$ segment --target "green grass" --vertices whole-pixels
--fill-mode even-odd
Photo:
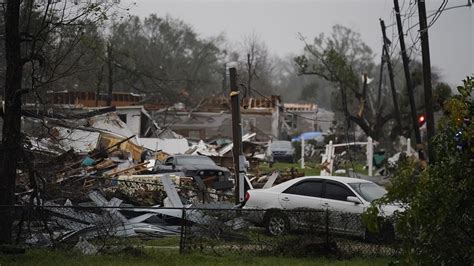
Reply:
[[[124,253],[118,254],[87,256],[71,251],[40,249],[27,250],[26,254],[18,255],[6,255],[0,254],[0,265],[95,265],[179,265],[269,265],[273,266],[284,265],[381,265],[387,265],[391,260],[388,258],[356,258],[349,260],[341,260],[322,258],[301,258],[279,257],[243,256],[234,255],[222,256],[213,256],[196,253],[184,255],[180,255],[178,251],[162,250],[158,249],[154,250],[148,250],[143,253],[128,254]]]
[[[151,239],[146,241],[140,240],[143,245],[152,246],[158,246],[156,247],[165,246],[179,246],[180,242],[180,236],[167,236],[169,237],[157,238]]]
[[[261,172],[269,172],[273,170],[289,171],[292,167],[296,169],[299,172],[304,172],[306,176],[319,175],[320,171],[319,164],[312,163],[310,162],[305,164],[305,168],[303,170],[300,166],[302,165],[299,163],[293,163],[277,162],[273,164],[271,168],[270,167],[268,163],[261,164],[260,169]]]
[[[89,241],[93,244],[97,246],[121,246],[125,245],[129,246],[150,247],[178,247],[180,243],[180,236],[168,236],[166,237],[158,238],[154,237],[148,239],[139,237],[119,238],[121,237],[113,238],[109,238],[105,241],[101,241],[96,239]]]

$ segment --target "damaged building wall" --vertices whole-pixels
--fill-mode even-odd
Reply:
[[[153,112],[154,119],[163,127],[168,127],[179,134],[187,138],[197,140],[210,138],[215,136],[230,137],[232,136],[231,127],[231,116],[229,113],[199,112],[194,112],[192,113],[180,111],[157,111]]]
[[[139,140],[142,146],[147,149],[154,151],[156,151],[160,150],[166,153],[171,154],[183,154],[189,149],[189,145],[187,139],[183,138],[179,139],[172,139],[152,138],[140,138]]]
[[[125,106],[123,107],[117,107],[117,108],[116,112],[118,116],[130,129],[135,135],[140,136],[141,136],[141,126],[142,106]]]
[[[193,140],[208,139],[216,137],[232,138],[232,119],[230,113],[195,112],[190,115],[188,112],[172,112],[174,113],[154,112],[154,119],[160,124],[168,127],[182,136]],[[250,110],[242,111],[242,126],[243,134],[257,132],[256,140],[267,141],[273,136],[278,136],[278,115],[266,110]]]
[[[190,110],[186,109],[182,104],[171,107],[153,111],[153,118],[157,121],[159,125],[165,128],[170,128],[178,133],[191,140],[209,139],[216,137],[232,138],[232,121],[228,99],[224,97],[211,97],[194,109]],[[271,97],[253,98],[246,98],[242,99],[241,104],[242,108],[241,113],[243,134],[257,132],[256,140],[264,141],[278,137],[282,128],[279,123],[280,117],[279,106],[281,102],[280,96],[269,96]]]
[[[278,138],[280,130],[278,115],[278,111],[274,111],[272,112],[267,109],[263,110],[249,110],[241,112],[242,122],[243,134],[252,133],[257,133],[255,139],[258,141],[267,141],[271,139]]]
[[[316,116],[318,109],[317,105],[312,103],[283,103],[284,111],[285,111],[282,118],[283,120],[283,125],[287,130],[289,134],[292,134],[304,132],[315,131],[316,129]]]
[[[153,121],[151,117],[142,105],[138,105],[136,106],[116,106],[116,114],[121,121],[127,126],[134,135],[142,137],[151,136],[159,128],[157,124]],[[86,110],[95,110],[99,108],[86,108]]]

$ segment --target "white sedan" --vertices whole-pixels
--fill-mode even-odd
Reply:
[[[370,205],[373,200],[378,199],[386,194],[386,190],[372,182],[366,180],[346,177],[326,176],[309,176],[290,180],[270,188],[249,190],[246,194],[246,201],[243,208],[248,210],[257,209],[264,209],[264,215],[251,215],[253,222],[266,227],[268,233],[272,235],[279,235],[285,233],[289,228],[291,223],[287,216],[290,212],[285,215],[285,210],[305,209],[326,210],[336,213],[351,214],[357,215],[363,213]],[[381,212],[383,216],[389,216],[395,211],[400,209],[395,206],[383,206]],[[352,229],[352,232],[347,227],[340,229],[346,233],[355,234],[361,233],[365,238],[365,229],[362,233]],[[332,223],[333,227],[338,227],[337,224]]]

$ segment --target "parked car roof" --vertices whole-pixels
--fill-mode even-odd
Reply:
[[[175,155],[173,156],[169,156],[175,158],[176,162],[178,165],[193,164],[215,165],[217,164],[210,158],[206,156],[198,155]]]
[[[305,177],[312,178],[323,178],[329,180],[337,181],[347,183],[371,183],[371,181],[358,178],[347,177],[335,176],[305,176],[304,179]]]

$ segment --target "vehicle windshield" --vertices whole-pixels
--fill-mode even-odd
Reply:
[[[272,149],[273,148],[286,149],[291,149],[292,147],[292,146],[291,142],[287,141],[276,141],[271,144]]]
[[[216,165],[213,160],[207,157],[201,156],[186,156],[182,157],[177,157],[176,160],[177,164],[180,165],[186,165],[190,164],[201,165],[210,165],[214,166]]]
[[[384,196],[387,192],[385,189],[373,183],[349,183],[350,187],[354,189],[359,195],[363,197],[366,201],[371,202]]]

